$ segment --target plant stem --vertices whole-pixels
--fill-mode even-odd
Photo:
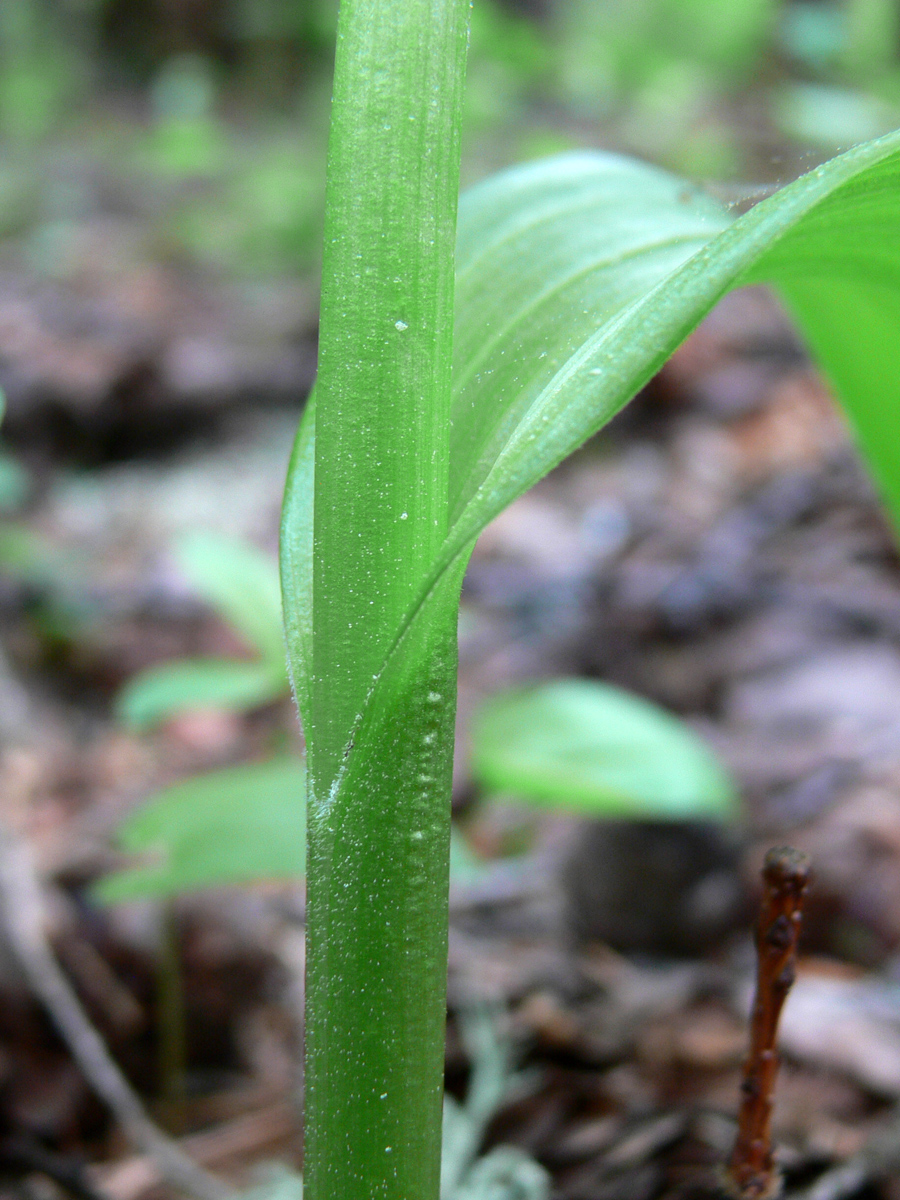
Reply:
[[[454,244],[468,0],[343,0],[340,14],[328,172],[316,429],[311,681],[305,720],[309,760],[306,1200],[432,1200],[438,1195],[445,998],[449,804],[455,698],[455,573],[409,628],[398,653],[388,656],[446,533]]]
[[[740,1200],[771,1200],[781,1192],[781,1178],[775,1166],[771,1138],[771,1122],[774,1086],[778,1068],[778,1060],[775,1046],[779,1017],[788,992],[794,981],[796,952],[804,900],[809,880],[809,862],[805,855],[788,846],[768,851],[763,870],[765,891],[756,938],[758,961],[757,985],[751,1021],[751,1045],[744,1069],[737,1139],[726,1173],[728,1191]]]

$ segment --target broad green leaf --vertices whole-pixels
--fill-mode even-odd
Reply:
[[[240,712],[268,703],[286,694],[287,682],[285,671],[272,663],[210,658],[177,660],[149,668],[134,676],[119,693],[116,702],[116,716],[135,729],[150,729],[178,714],[199,709],[214,709]]]
[[[884,438],[899,409],[896,385],[900,348],[900,134],[892,134],[829,162],[766,200],[737,220],[683,181],[633,161],[600,154],[569,155],[511,170],[474,188],[461,202],[458,269],[455,392],[451,449],[452,527],[443,559],[465,548],[491,518],[597,430],[639,390],[727,290],[748,282],[771,282],[785,297],[830,376],[874,464],[886,496],[900,514],[900,438]],[[833,334],[845,349],[830,346]]]
[[[366,709],[381,703],[380,681],[393,654],[401,654],[411,625],[433,606],[434,588],[452,565],[464,561],[483,527],[599,429],[635,395],[726,292],[747,283],[769,282],[784,298],[843,403],[896,523],[900,524],[900,186],[899,131],[848,152],[802,177],[737,219],[686,181],[635,161],[598,152],[564,155],[506,171],[472,188],[461,200],[458,230],[454,388],[450,441],[449,533],[418,593],[398,625],[369,691]],[[311,539],[300,515],[312,512],[314,415],[303,422],[287,491],[282,549],[283,573],[291,598],[292,654],[301,711],[310,704],[307,692],[312,579]]]
[[[607,350],[606,341],[624,314],[729,224],[720,207],[681,180],[636,162],[605,155],[567,155],[502,173],[473,189],[462,198],[458,233],[454,397],[451,432],[451,521],[465,520],[466,506],[485,502],[479,491],[492,484],[511,456],[523,457],[522,435],[561,442],[590,416],[599,423],[596,397],[603,394],[622,404],[626,363]],[[658,348],[648,339],[641,360]]]
[[[712,753],[688,727],[653,704],[613,686],[589,680],[565,680],[503,694],[486,703],[473,722],[473,769],[476,779],[488,790],[544,805],[598,816],[660,819],[727,818],[736,812],[736,793],[733,784]]]
[[[305,768],[295,757],[282,756],[260,764],[241,765],[198,776],[169,787],[148,800],[120,827],[118,840],[123,851],[141,855],[147,862],[110,874],[95,887],[95,896],[104,903],[171,896],[202,888],[266,880],[300,878],[305,867],[305,825],[302,798],[305,787]]]
[[[285,655],[282,625],[282,607],[277,564],[270,556],[247,542],[218,533],[197,530],[184,535],[179,540],[176,551],[180,566],[197,591],[213,606],[268,663],[284,668]]]

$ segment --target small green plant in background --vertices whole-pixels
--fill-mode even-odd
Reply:
[[[256,546],[226,535],[197,530],[179,538],[174,554],[182,573],[195,590],[240,637],[252,654],[250,658],[224,658],[202,657],[175,660],[146,669],[131,679],[117,697],[116,714],[125,724],[138,731],[153,728],[178,713],[205,708],[245,711],[286,697],[288,688],[282,627],[280,588],[276,563]]]
[[[466,1097],[461,1104],[446,1095],[444,1102],[440,1194],[441,1200],[547,1200],[550,1182],[545,1171],[519,1148],[500,1146],[479,1158],[478,1152],[491,1120],[524,1084],[527,1091],[528,1079],[514,1072],[513,1049],[508,1035],[503,1028],[503,1016],[487,1004],[461,1010],[459,1021],[463,1043],[472,1066]]]
[[[472,733],[473,773],[483,792],[529,800],[542,806],[595,816],[640,819],[732,819],[737,813],[737,799],[733,782],[708,748],[682,723],[654,705],[616,687],[590,680],[562,680],[528,688],[512,690],[489,700],[474,717]]]
[[[304,784],[304,766],[296,755],[280,753],[260,762],[240,764],[187,778],[151,796],[123,824],[118,833],[119,848],[140,861],[102,879],[94,891],[100,902],[170,898],[196,889],[274,879],[297,879],[304,873],[305,821],[295,797]],[[175,555],[185,577],[251,651],[252,658],[197,658],[176,660],[151,667],[133,677],[117,696],[116,716],[137,732],[149,730],[180,714],[206,708],[244,712],[287,697],[288,685],[284,656],[279,579],[275,561],[251,544],[225,535],[196,531],[179,539]]]
[[[785,134],[801,142],[831,150],[888,131],[900,118],[900,12],[894,0],[849,0],[820,3],[800,0],[783,8],[779,31],[779,50],[803,78],[784,82],[772,93],[775,122]]]
[[[95,886],[94,894],[103,904],[140,899],[169,899],[201,888],[275,880],[301,879],[305,864],[305,819],[295,800],[304,787],[304,765],[294,756],[277,756],[265,762],[245,764],[198,775],[162,790],[140,807],[119,829],[119,848],[140,861],[107,876]]]
[[[474,716],[472,773],[480,795],[528,800],[544,808],[598,817],[730,819],[736,811],[735,788],[712,754],[687,726],[650,703],[609,685],[587,680],[560,680],[494,695]],[[103,902],[175,896],[204,887],[297,878],[303,869],[305,830],[295,799],[304,779],[304,764],[295,754],[275,754],[271,758],[195,775],[148,797],[121,825],[117,837],[119,849],[139,862],[116,871],[98,884],[94,894]],[[119,720],[136,732],[146,732],[183,713],[204,709],[245,712],[287,697],[289,688],[285,665],[279,579],[275,561],[247,541],[208,531],[193,531],[177,540],[174,556],[188,582],[252,652],[253,658],[177,658],[135,674],[120,692],[114,709]],[[478,865],[467,852],[464,835],[454,829],[454,864],[459,878]]]

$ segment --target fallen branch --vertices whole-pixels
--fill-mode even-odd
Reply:
[[[111,1056],[103,1040],[89,1020],[77,996],[56,959],[44,933],[40,887],[27,844],[0,821],[0,899],[6,934],[31,990],[46,1009],[91,1086],[106,1103],[134,1145],[153,1160],[164,1182],[200,1200],[225,1200],[234,1194],[227,1186],[197,1164],[151,1120],[142,1103]]]
[[[806,857],[787,846],[768,851],[763,869],[764,895],[756,939],[758,967],[756,993],[751,1020],[750,1048],[745,1065],[736,1142],[725,1175],[727,1191],[738,1200],[772,1200],[781,1192],[782,1180],[775,1166],[771,1134],[773,1094],[778,1067],[776,1040],[779,1017],[788,992],[794,981],[796,952],[804,899],[809,879],[809,864]]]

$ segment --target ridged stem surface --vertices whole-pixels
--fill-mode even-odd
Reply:
[[[468,0],[343,0],[340,14],[328,172],[315,447],[311,668],[304,715],[310,766],[308,892],[307,1083],[305,1193],[307,1200],[435,1200],[438,1195],[445,998],[449,797],[455,699],[457,577],[442,584],[389,655],[447,532],[453,261],[458,184],[460,107],[465,62]]]

